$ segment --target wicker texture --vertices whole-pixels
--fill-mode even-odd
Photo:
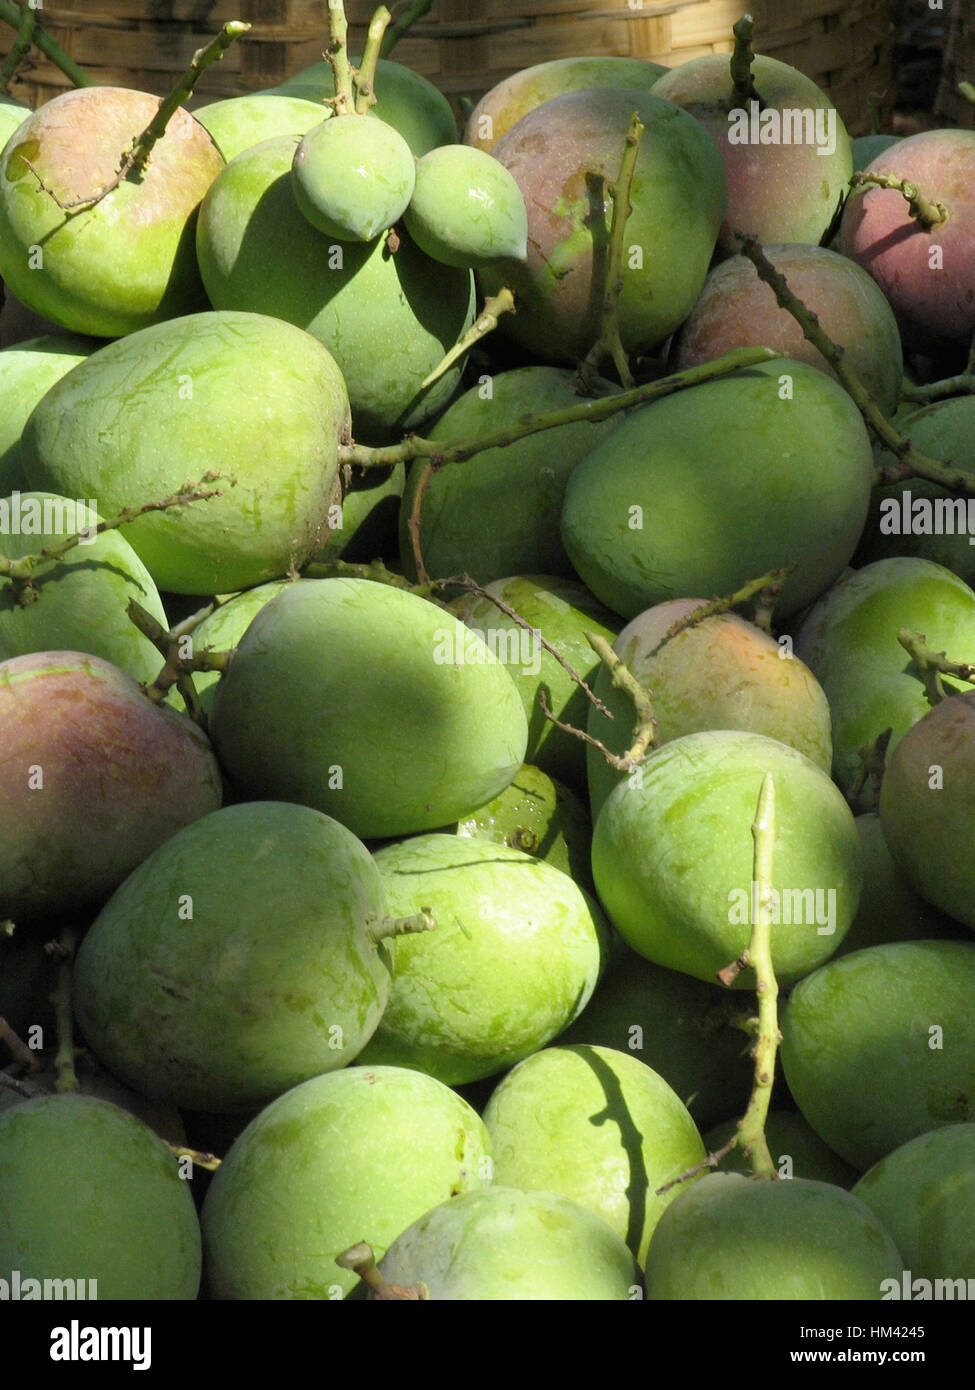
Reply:
[[[756,17],[756,50],[795,65],[829,93],[854,135],[869,129],[868,97],[871,92],[892,97],[890,0],[624,0],[436,0],[432,10],[397,47],[395,58],[429,77],[451,100],[463,95],[476,99],[511,72],[538,62],[577,55],[638,57],[672,66],[705,54],[732,50],[731,26],[747,10]],[[327,0],[127,0],[48,0],[40,13],[44,25],[70,55],[102,83],[132,86],[162,94],[227,18],[245,19],[254,26],[204,77],[198,90],[211,98],[273,85],[320,58],[327,30]],[[34,69],[13,93],[36,105],[69,85],[65,76],[40,56]],[[366,22],[375,8],[374,0],[346,0],[352,47],[361,46]]]
[[[945,53],[943,73],[935,104],[935,115],[939,120],[971,129],[975,127],[975,106],[958,93],[957,84],[964,79],[975,83],[975,7],[970,0],[955,0]]]

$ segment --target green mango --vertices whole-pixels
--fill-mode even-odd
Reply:
[[[0,155],[0,274],[21,301],[38,314],[71,331],[101,337],[117,337],[205,307],[205,298],[192,243],[198,205],[225,162],[209,133],[182,108],[174,113],[140,177],[123,179],[114,190],[92,204],[73,208],[68,205],[94,196],[113,179],[127,150],[157,114],[159,98],[139,91],[95,85],[61,93],[29,116]]]
[[[20,442],[23,429],[33,409],[54,383],[89,356],[100,344],[97,340],[69,334],[51,334],[17,343],[0,351],[0,494],[6,495],[15,490],[26,490]]]
[[[301,97],[263,92],[254,92],[213,102],[194,111],[196,119],[211,135],[227,162],[262,141],[284,135],[304,135],[330,114],[320,104]]]
[[[972,817],[975,806],[975,777],[973,731],[975,724],[975,691],[969,690],[940,701],[903,736],[887,765],[880,791],[879,810],[884,837],[892,856],[915,892],[934,907],[975,932],[975,866],[970,852]]]
[[[440,607],[401,589],[367,580],[336,578],[291,585],[255,616],[215,694],[211,730],[224,769],[242,796],[297,801],[332,815],[364,839],[398,836],[441,827],[483,805],[512,781],[523,763],[528,726],[518,693],[508,673],[479,638]]]
[[[537,433],[507,446],[484,450],[462,463],[448,463],[433,474],[423,496],[419,532],[421,549],[429,575],[444,579],[466,571],[482,585],[520,573],[575,576],[559,535],[559,521],[566,484],[574,467],[619,423],[616,417],[599,422],[579,421]],[[516,425],[526,413],[556,410],[581,404],[570,372],[552,367],[534,366],[482,377],[480,383],[458,398],[437,421],[428,437],[455,444]],[[409,468],[400,516],[400,560],[406,574],[417,575],[408,524],[424,463],[417,461]]]
[[[336,1257],[356,1243],[367,1241],[380,1259],[397,1236],[432,1207],[490,1182],[490,1144],[486,1128],[474,1110],[448,1087],[421,1073],[398,1068],[353,1066],[308,1080],[271,1103],[240,1133],[209,1186],[202,1213],[207,1292],[212,1299],[309,1300],[342,1299],[358,1285],[357,1275],[337,1265]]]
[[[911,1139],[943,1124],[971,1122],[975,1089],[975,1023],[970,1005],[975,985],[975,943],[931,940],[877,945],[829,962],[796,985],[781,1016],[781,1062],[789,1088],[804,1117],[830,1148],[861,1172]]]
[[[328,237],[346,241],[371,241],[399,220],[413,196],[417,165],[406,141],[390,124],[361,115],[350,114],[320,122],[306,133],[295,151],[292,169],[292,190],[299,208],[311,225]]]
[[[911,1275],[930,1280],[967,1281],[963,1288],[970,1292],[975,1275],[975,1123],[959,1123],[935,1129],[914,1138],[885,1156],[864,1174],[854,1188],[854,1195],[867,1204],[890,1232]],[[945,1297],[963,1297],[954,1281]]]
[[[494,1182],[523,1189],[551,1191],[582,1205],[606,1220],[642,1264],[656,1222],[681,1189],[657,1190],[703,1160],[706,1152],[700,1135],[687,1110],[664,1080],[635,1056],[608,1048],[577,1045],[545,1048],[518,1064],[497,1086],[483,1114],[494,1153]]]
[[[428,80],[412,69],[394,61],[380,59],[377,65],[375,83],[376,104],[369,108],[368,115],[386,122],[404,137],[415,158],[419,159],[435,147],[456,142],[458,133],[456,120],[447,98]],[[296,72],[277,87],[267,91],[303,97],[321,104],[325,99],[334,96],[334,73],[327,59]]]
[[[554,1301],[624,1301],[639,1293],[638,1274],[626,1245],[604,1220],[576,1203],[548,1192],[527,1192],[495,1185],[452,1198],[421,1217],[395,1240],[379,1265],[383,1278],[404,1288],[423,1283],[428,1300]]]
[[[851,1189],[859,1174],[835,1154],[812,1129],[798,1111],[771,1110],[767,1116],[764,1128],[770,1154],[778,1176],[786,1181],[795,1178],[809,1179]],[[727,1120],[704,1135],[704,1141],[709,1153],[716,1153],[732,1138],[738,1127],[739,1120]],[[720,1160],[720,1171],[752,1175],[752,1166],[740,1146],[736,1146]]]
[[[528,760],[552,775],[583,791],[585,787],[586,748],[580,739],[558,728],[545,716],[540,702],[543,691],[551,712],[562,722],[581,729],[592,706],[588,696],[560,662],[539,643],[538,632],[591,687],[603,665],[585,637],[589,631],[611,642],[619,629],[615,617],[577,581],[534,574],[494,581],[486,587],[488,592],[515,610],[535,631],[528,632],[488,599],[474,594],[455,602],[454,610],[470,629],[479,632],[505,663],[521,694],[529,722]]]
[[[299,137],[286,136],[263,142],[237,157],[211,188],[200,209],[197,231],[198,262],[209,297],[217,309],[247,310],[285,320],[307,330],[334,355],[347,383],[357,441],[368,443],[388,443],[446,407],[460,380],[462,366],[456,365],[422,394],[420,385],[474,321],[475,298],[472,272],[439,267],[404,235],[395,254],[389,251],[386,238],[363,244],[330,240],[310,224],[296,202],[291,171]]]
[[[338,486],[338,445],[349,421],[348,399],[341,373],[330,353],[306,332],[262,314],[224,311],[190,315],[148,328],[105,347],[56,383],[34,410],[22,434],[25,470],[33,488],[93,500],[102,515],[113,515],[129,506],[161,501],[180,492],[188,480],[205,488],[208,474],[221,495],[142,516],[125,526],[125,536],[162,590],[198,595],[228,592],[280,577],[315,554]]]
[[[485,805],[474,810],[445,831],[463,837],[484,840],[521,850],[567,874],[588,892],[594,892],[590,863],[592,825],[583,803],[566,787],[550,778],[537,767],[525,764],[507,788]]]
[[[397,528],[406,475],[405,463],[398,463],[391,469],[370,469],[353,475],[350,482],[343,478],[344,490],[340,505],[330,510],[328,538],[314,558],[314,562],[330,562],[340,559],[353,563],[370,563],[378,557],[395,555],[397,548]]]
[[[0,546],[6,559],[18,559],[63,542],[70,534],[86,532],[80,543],[59,559],[39,565],[31,575],[37,598],[25,606],[19,602],[11,582],[0,576],[0,661],[32,652],[63,650],[90,653],[114,664],[141,683],[151,683],[161,671],[165,659],[128,617],[127,604],[134,599],[166,630],[168,622],[155,584],[139,557],[116,528],[96,535],[94,529],[103,520],[90,507],[45,493],[26,493],[0,500],[0,515],[38,521],[37,528],[25,535],[23,524],[15,534],[8,534],[0,524]]]
[[[519,850],[482,840],[433,833],[379,848],[374,856],[390,913],[407,918],[426,906],[437,923],[436,931],[396,938],[388,946],[393,976],[390,998],[377,1031],[360,1058],[363,1063],[415,1067],[450,1085],[462,1085],[507,1069],[557,1036],[587,1003],[604,965],[609,933],[599,909],[567,875]]]
[[[448,266],[479,268],[510,257],[522,261],[527,257],[527,213],[522,192],[510,172],[493,157],[464,145],[447,145],[430,152],[416,163],[415,188],[403,219],[408,232],[426,254]]]
[[[837,957],[871,946],[902,940],[909,941],[932,938],[965,938],[965,928],[932,906],[912,888],[901,865],[893,857],[885,839],[879,814],[871,812],[855,817],[864,868],[864,882],[856,915],[848,933],[836,952]]]
[[[732,613],[713,615],[665,640],[671,626],[702,605],[705,600],[681,599],[657,605],[636,616],[620,633],[613,648],[639,683],[651,693],[658,741],[663,744],[679,736],[708,729],[737,729],[766,735],[796,748],[828,772],[831,765],[830,711],[825,694],[808,668],[766,633]],[[613,686],[610,673],[602,664],[595,675],[594,692],[610,712],[611,719],[591,704],[587,711],[587,732],[620,757],[632,743],[636,717],[631,697]],[[599,750],[588,744],[585,751],[591,809],[595,819],[612,789],[627,777],[609,764]]]
[[[559,1045],[590,1044],[632,1054],[659,1074],[678,1095],[701,1130],[734,1112],[744,1113],[750,1091],[753,1068],[747,1053],[751,1041],[735,1024],[741,1003],[720,987],[656,965],[622,944],[585,1009],[557,1040]]]
[[[869,520],[859,554],[861,563],[897,556],[912,556],[932,561],[950,570],[969,585],[975,584],[975,501],[921,478],[912,478],[903,483],[880,487],[875,492]],[[908,411],[894,423],[919,453],[944,461],[970,480],[975,470],[975,395],[961,395]],[[888,467],[896,461],[887,450],[877,449],[877,466]]]
[[[847,932],[856,909],[863,875],[854,818],[842,795],[823,770],[794,749],[760,734],[708,730],[673,740],[651,754],[607,799],[596,821],[593,840],[593,874],[600,900],[630,947],[656,963],[712,983],[718,971],[737,959],[750,941],[754,908],[752,827],[765,772],[774,774],[777,824],[772,882],[778,896],[778,924],[771,929],[773,962],[780,986],[797,981],[828,959]],[[735,988],[754,989],[754,977],[747,970],[736,977]]]
[[[653,1300],[737,1300],[742,1301],[881,1300],[885,1278],[900,1278],[901,1258],[892,1238],[867,1205],[839,1186],[814,1180],[763,1181],[732,1173],[713,1173],[683,1191],[660,1219],[646,1261],[646,1298]]]
[[[833,776],[844,791],[851,787],[859,769],[859,750],[873,743],[888,727],[893,730],[887,752],[889,758],[906,732],[930,709],[919,672],[897,638],[902,627],[924,634],[929,644],[958,661],[975,660],[975,594],[961,579],[939,565],[921,558],[897,557],[870,563],[834,585],[807,614],[795,637],[795,650],[819,681],[829,700],[833,735]],[[961,682],[944,677],[948,690],[964,689]]]
[[[221,774],[206,736],[196,725],[171,709],[152,704],[131,677],[101,658],[76,652],[48,651],[11,658],[0,665],[0,920],[50,919],[99,908],[136,866],[179,829],[221,806]]]
[[[114,1104],[85,1095],[62,1094],[29,1100],[0,1114],[0,1170],[4,1174],[0,1201],[0,1277],[9,1291],[12,1278],[19,1276],[22,1298],[43,1296],[24,1289],[25,1280],[57,1280],[61,1290],[43,1297],[64,1298],[63,1280],[74,1282],[76,1298],[106,1300],[195,1300],[201,1279],[201,1237],[190,1185],[181,1178],[174,1154],[146,1125]]]
[[[775,610],[783,619],[811,602],[831,584],[854,553],[867,515],[875,470],[870,439],[859,412],[843,388],[814,367],[782,357],[661,399],[632,413],[577,466],[568,483],[562,517],[562,540],[580,577],[600,600],[627,619],[666,599],[696,594],[726,594],[774,567],[794,565]]]
[[[314,810],[285,803],[252,801],[223,808],[176,833],[136,868],[98,915],[78,950],[73,977],[73,1011],[93,1051],[116,1075],[147,1096],[210,1112],[253,1111],[310,1077],[345,1066],[356,1057],[375,1030],[390,995],[390,968],[381,944],[384,898],[379,872],[367,850],[346,827]]]
[[[903,137],[878,133],[856,137],[851,142],[851,148],[854,170],[863,171],[880,155],[886,152]]]
[[[0,152],[13,134],[26,119],[32,114],[31,108],[0,92]]]

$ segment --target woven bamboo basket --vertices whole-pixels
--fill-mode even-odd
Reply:
[[[506,76],[523,67],[555,58],[586,55],[637,57],[672,66],[701,55],[732,50],[732,25],[748,10],[756,17],[756,50],[795,65],[828,92],[854,134],[869,130],[869,94],[891,103],[893,89],[891,0],[436,0],[431,11],[398,46],[394,57],[430,78],[454,102],[462,95],[476,99]],[[48,0],[39,13],[43,24],[71,57],[100,82],[165,93],[196,51],[230,17],[249,21],[253,26],[203,78],[198,92],[210,98],[272,86],[321,57],[327,29],[327,0]],[[36,65],[11,91],[34,106],[65,89],[69,82],[53,64],[38,56]],[[374,0],[347,0],[351,48],[360,47]]]
[[[957,84],[964,79],[975,83],[975,9],[970,0],[955,0],[944,58],[944,68],[935,105],[935,115],[940,120],[968,128],[975,128],[975,107],[958,93]]]

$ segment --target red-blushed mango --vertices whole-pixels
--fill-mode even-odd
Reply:
[[[481,638],[440,607],[399,588],[358,578],[335,578],[290,585],[254,617],[215,693],[211,730],[224,769],[243,797],[296,801],[334,816],[361,838],[384,838],[437,829],[476,809],[510,784],[523,764],[528,726],[520,697],[510,676]]]
[[[100,658],[73,652],[41,652],[0,662],[0,823],[0,913],[15,920],[99,907],[136,866],[177,830],[220,806],[222,797],[221,775],[206,736],[184,716],[150,703],[133,679]]]
[[[754,234],[762,245],[785,243],[820,244],[842,204],[854,166],[849,136],[841,117],[826,93],[794,67],[765,55],[756,56],[751,71],[759,102],[745,102],[734,88],[727,54],[715,54],[694,58],[665,74],[655,86],[655,92],[693,115],[711,135],[721,153],[727,176],[727,213],[717,243],[725,256],[739,250],[735,232]]]
[[[775,608],[778,619],[805,607],[831,584],[853,555],[867,516],[875,473],[870,437],[854,402],[838,384],[806,364],[780,357],[661,399],[628,415],[573,471],[566,489],[561,528],[564,547],[583,582],[612,610],[629,619],[655,603],[690,594],[727,594],[771,569],[793,565]]]
[[[0,155],[0,274],[19,298],[35,312],[72,331],[102,337],[117,337],[205,307],[206,300],[194,251],[194,229],[198,204],[226,162],[209,134],[185,109],[176,110],[140,178],[126,178],[95,204],[74,208],[58,206],[94,196],[112,181],[125,154],[159,109],[159,97],[127,89],[95,86],[64,92],[35,111]]]
[[[865,172],[886,173],[913,183],[928,202],[943,204],[948,218],[941,225],[925,227],[911,216],[907,199],[898,190],[869,186],[853,191],[845,206],[840,229],[839,249],[871,274],[891,304],[907,349],[931,354],[967,346],[975,329],[975,188],[971,174],[975,161],[975,130],[928,130],[902,140],[875,158]]]
[[[799,244],[764,246],[765,254],[785,277],[789,287],[818,318],[825,332],[844,349],[844,359],[889,416],[899,403],[903,371],[901,343],[894,312],[870,276],[847,258],[823,247]],[[816,347],[806,340],[794,317],[777,304],[773,291],[758,275],[750,259],[737,254],[712,269],[694,309],[677,334],[672,354],[672,366],[675,371],[716,359],[734,348],[761,344],[834,376],[832,369]]]
[[[704,600],[683,599],[657,605],[641,614],[621,631],[613,648],[637,680],[651,693],[659,742],[707,729],[740,729],[769,736],[796,748],[828,772],[832,755],[830,713],[825,694],[808,668],[772,637],[734,614],[712,615],[664,640],[671,626],[703,605]],[[631,697],[614,687],[608,670],[601,664],[595,675],[594,692],[610,712],[611,718],[592,705],[588,709],[587,732],[620,757],[632,743],[635,718]],[[586,753],[590,805],[595,818],[612,789],[627,776],[613,768],[598,749],[587,744]]]
[[[349,426],[349,402],[343,377],[332,355],[315,339],[293,325],[256,312],[212,311],[173,319],[107,345],[55,384],[34,410],[22,434],[25,469],[32,487],[72,498],[95,499],[102,514],[111,517],[127,507],[161,502],[183,492],[188,482],[219,495],[143,515],[125,526],[124,535],[161,589],[188,594],[223,594],[281,577],[312,557],[326,532],[329,507],[338,497],[338,447]]]
[[[515,294],[516,312],[501,317],[500,331],[549,363],[572,363],[585,355],[598,337],[612,203],[607,187],[617,179],[632,114],[636,112],[644,126],[632,182],[618,305],[620,335],[626,353],[645,353],[663,342],[687,316],[703,284],[725,207],[725,171],[716,147],[700,123],[671,103],[647,92],[603,88],[560,96],[529,113],[498,142],[491,154],[514,175],[528,210],[528,261],[507,260],[477,273],[482,292],[494,295],[505,285]]]
[[[557,59],[520,69],[497,84],[479,100],[468,118],[464,134],[464,143],[490,153],[501,137],[526,115],[549,100],[577,91],[609,87],[646,92],[668,69],[662,65],[638,59],[596,56]]]

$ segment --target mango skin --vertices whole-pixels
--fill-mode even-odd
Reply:
[[[975,986],[975,943],[952,941],[914,941],[871,947],[827,963],[798,984],[780,1017],[782,1067],[792,1095],[807,1121],[835,1152],[861,1172],[914,1137],[945,1124],[970,1122],[973,1118],[972,1096],[975,1092],[975,1027],[970,1004]],[[932,1027],[943,1029],[939,1047]]]
[[[205,307],[205,297],[193,249],[196,211],[210,184],[225,164],[209,133],[183,109],[178,109],[153,151],[141,181],[127,179],[92,207],[63,211],[29,171],[25,157],[64,203],[88,196],[111,181],[122,156],[159,109],[158,97],[121,88],[94,87],[65,92],[32,113],[0,156],[0,275],[23,302],[38,314],[74,332],[112,339]],[[43,265],[33,265],[38,245],[43,248]]]
[[[282,135],[303,135],[326,118],[329,112],[319,104],[302,97],[263,92],[255,92],[210,103],[194,112],[195,118],[211,135],[228,163],[239,154],[261,142]]]
[[[581,729],[592,706],[586,693],[551,653],[543,648],[490,600],[476,595],[458,601],[455,609],[468,627],[483,634],[488,641],[505,644],[516,641],[518,656],[530,655],[528,660],[511,661],[511,645],[502,645],[507,666],[518,687],[529,721],[528,760],[553,776],[583,791],[585,787],[586,748],[579,739],[557,728],[544,714],[539,700],[543,692],[553,714],[562,722]],[[578,582],[539,574],[515,575],[485,586],[490,593],[507,604],[561,654],[563,658],[592,688],[603,665],[585,637],[589,631],[611,642],[619,630],[615,617]]]
[[[562,542],[583,581],[605,605],[629,620],[654,603],[695,593],[725,594],[774,567],[795,564],[775,609],[781,619],[805,607],[830,585],[853,555],[868,513],[875,469],[870,439],[857,409],[845,391],[815,368],[783,357],[661,399],[632,413],[576,467],[568,483],[562,515]]]
[[[351,241],[371,241],[399,220],[413,195],[417,165],[404,138],[387,123],[350,113],[339,120],[323,120],[306,133],[295,152],[292,168],[292,187],[297,204],[309,222],[326,236]]]
[[[604,264],[611,213],[606,185],[617,178],[631,115],[635,109],[645,127],[631,188],[632,211],[626,225],[626,244],[643,252],[639,266],[635,256],[624,256],[619,313],[621,339],[626,353],[648,352],[667,339],[689,313],[704,281],[726,203],[725,171],[714,143],[695,119],[652,93],[603,88],[560,96],[529,113],[499,141],[491,153],[512,173],[523,194],[528,214],[528,259],[524,263],[511,259],[478,271],[481,293],[491,296],[507,285],[515,294],[516,312],[502,316],[499,331],[547,362],[575,364],[597,339],[603,275],[596,268]]]
[[[891,1232],[906,1265],[915,1278],[975,1279],[975,1123],[946,1125],[918,1136],[887,1155],[864,1174],[854,1188],[854,1195],[867,1204]]]
[[[369,115],[390,125],[402,135],[417,160],[437,146],[457,141],[457,124],[449,102],[434,84],[409,67],[397,62],[381,58],[377,64],[375,86],[376,104],[369,108]],[[265,91],[304,97],[321,106],[323,100],[334,95],[334,74],[329,61],[320,61],[296,73],[275,88]]]
[[[443,409],[455,392],[463,370],[458,364],[420,396],[420,384],[473,322],[475,305],[473,274],[468,270],[450,270],[432,261],[405,235],[395,255],[388,251],[385,237],[363,245],[327,238],[307,221],[295,199],[290,172],[299,138],[286,136],[261,143],[237,157],[212,187],[202,205],[197,226],[197,253],[204,283],[214,307],[267,314],[304,328],[334,354],[348,387],[356,440],[366,443],[388,443]]]
[[[973,736],[975,732],[975,692],[969,690],[941,701],[908,730],[889,759],[881,788],[879,810],[885,841],[895,861],[914,890],[935,907],[975,932],[975,903],[972,896],[975,877],[971,851],[975,779],[973,763]]]
[[[59,650],[86,651],[115,665],[141,683],[151,683],[161,671],[165,661],[153,644],[130,621],[126,609],[132,598],[166,629],[169,625],[159,593],[144,565],[117,528],[94,536],[68,551],[60,560],[40,565],[32,572],[37,598],[25,607],[17,602],[12,584],[0,578],[0,661],[32,652]],[[2,535],[0,546],[6,558],[17,559],[63,541],[71,531],[55,530],[29,535],[20,534]],[[78,508],[72,499],[54,499],[50,494],[22,493],[20,508],[35,500],[42,506],[71,501],[71,510],[63,513],[73,528],[96,527],[103,518],[86,506]]]
[[[800,660],[786,655],[771,636],[731,612],[708,617],[664,642],[668,628],[703,604],[704,600],[680,599],[654,606],[636,617],[617,637],[613,647],[635,678],[652,694],[659,743],[706,729],[739,729],[772,737],[797,749],[828,772],[831,766],[831,722],[827,697],[810,671]],[[632,744],[635,717],[629,696],[613,687],[609,671],[600,663],[592,686],[611,714],[612,720],[591,704],[587,711],[587,732],[619,756]],[[585,746],[590,805],[595,819],[610,793],[627,776],[613,768],[595,747]]]
[[[125,535],[161,589],[177,593],[217,595],[276,579],[308,560],[318,548],[338,485],[338,444],[349,423],[349,402],[341,372],[329,352],[300,329],[257,313],[214,311],[171,320],[108,345],[55,384],[31,414],[23,433],[24,466],[32,487],[70,497],[93,498],[106,517],[134,504],[163,500],[182,491],[188,480],[208,491],[207,474],[221,475],[209,485],[222,495],[142,516],[126,526]]]
[[[83,1095],[62,1094],[29,1100],[0,1115],[0,1277],[9,1284],[13,1270],[20,1270],[21,1279],[67,1278],[97,1280],[98,1300],[195,1300],[201,1279],[201,1235],[189,1183],[181,1179],[173,1152],[141,1122],[114,1104]]]
[[[903,375],[903,356],[897,322],[887,300],[864,269],[825,247],[800,245],[764,245],[765,254],[808,308],[815,312],[828,335],[844,349],[846,360],[889,417],[898,406]],[[779,308],[771,289],[759,278],[749,258],[736,254],[713,268],[692,311],[680,329],[671,354],[671,369],[677,371],[717,358],[736,347],[763,345],[814,367],[835,379],[835,373],[816,347],[804,338],[801,328],[786,310]]]
[[[523,68],[498,83],[478,101],[467,121],[463,136],[464,143],[490,153],[501,137],[531,111],[548,101],[571,92],[601,87],[610,87],[648,91],[668,69],[660,64],[621,57],[570,57],[553,60]]]
[[[945,224],[927,230],[910,215],[908,203],[898,191],[869,186],[853,190],[845,206],[840,227],[839,249],[871,274],[891,304],[906,348],[931,355],[967,346],[975,329],[975,230],[971,172],[975,151],[975,130],[945,129],[923,132],[901,140],[873,160],[866,172],[884,172],[914,182],[929,201],[944,203],[949,215]],[[943,269],[932,269],[932,255],[940,254]]]
[[[599,1046],[576,1045],[545,1048],[517,1065],[500,1081],[483,1113],[494,1153],[494,1181],[503,1185],[554,1192],[590,1209],[609,1223],[642,1265],[653,1229],[665,1209],[681,1190],[679,1186],[659,1195],[656,1190],[705,1158],[702,1138],[682,1102],[662,1078],[634,1055]]]
[[[271,1103],[243,1131],[228,1152],[207,1193],[202,1213],[207,1290],[214,1299],[342,1299],[359,1284],[357,1275],[336,1265],[335,1257],[362,1239],[370,1243],[378,1260],[401,1232],[438,1203],[489,1182],[490,1140],[481,1118],[461,1097],[429,1076],[399,1068],[354,1066],[311,1079]]]
[[[527,253],[527,212],[520,188],[503,164],[480,151],[464,145],[449,145],[428,153],[416,166],[416,185],[403,219],[411,236],[427,254],[446,265],[475,268],[510,257],[523,261]]]
[[[5,94],[0,94],[0,151],[19,126],[32,114],[31,108],[11,98]]]
[[[893,1240],[870,1209],[851,1194],[834,1184],[801,1178],[771,1182],[732,1173],[713,1173],[686,1189],[661,1218],[645,1262],[647,1300],[881,1300],[883,1279],[900,1280],[902,1260]]]
[[[435,931],[398,936],[387,943],[393,976],[389,1001],[375,1034],[362,1054],[362,1063],[411,1066],[455,1087],[501,1072],[548,1043],[571,1022],[593,993],[604,963],[610,933],[600,911],[566,874],[516,848],[436,833],[381,847],[375,855],[390,915],[402,918],[428,906],[438,924]]]
[[[75,652],[41,652],[0,662],[0,817],[5,829],[0,841],[0,913],[15,920],[97,908],[149,853],[183,826],[217,808],[223,799],[220,774],[207,737],[183,715],[149,703],[134,680],[106,661]]]
[[[423,497],[419,534],[425,564],[430,576],[444,578],[466,571],[482,585],[514,575],[537,574],[572,577],[574,573],[559,534],[559,520],[567,481],[574,467],[618,424],[617,416],[600,422],[581,421],[547,430],[504,447],[483,450],[463,463],[448,463],[433,475]],[[450,405],[429,432],[430,439],[455,443],[516,424],[522,414],[567,408],[582,402],[572,387],[572,373],[558,367],[530,366],[497,374],[487,383],[471,388]],[[400,559],[405,573],[415,578],[416,568],[408,525],[423,465],[418,460],[409,467],[400,514]]]
[[[15,490],[27,490],[20,445],[23,428],[32,410],[56,381],[87,358],[101,343],[97,340],[78,335],[50,334],[17,343],[0,351],[0,494],[5,496]]]
[[[870,563],[834,585],[807,614],[795,637],[795,650],[817,677],[830,703],[833,734],[833,776],[843,790],[851,786],[859,764],[858,749],[872,743],[889,726],[893,731],[887,751],[889,760],[906,732],[930,710],[918,672],[896,638],[901,627],[920,632],[937,651],[945,650],[959,661],[975,646],[975,593],[958,577],[927,559],[896,557]],[[962,688],[952,677],[943,678],[950,691]]]
[[[633,1259],[621,1238],[599,1217],[575,1203],[554,1194],[493,1185],[449,1200],[426,1214],[400,1235],[388,1250],[380,1266],[385,1279],[404,1287],[423,1282],[430,1300],[552,1301],[617,1301],[629,1299],[638,1284]]]
[[[969,506],[970,498],[918,477],[905,482],[876,488],[870,516],[858,556],[863,564],[897,555],[915,556],[944,566],[970,586],[975,584],[975,548],[968,539],[975,529],[968,517],[975,519],[975,509]],[[897,428],[910,439],[914,449],[931,457],[949,462],[960,474],[975,474],[975,395],[961,395],[919,407],[908,408],[897,423]],[[955,533],[944,528],[942,534],[902,532],[902,494],[910,492],[912,503],[917,499],[948,499],[962,503],[963,522],[960,526],[957,505],[948,514]],[[886,467],[894,461],[887,450],[877,449],[877,466]],[[890,500],[897,502],[891,515]],[[937,515],[932,506],[932,526]]]
[[[528,725],[517,690],[503,666],[491,660],[483,641],[443,610],[403,590],[361,579],[326,579],[290,586],[254,618],[216,692],[211,730],[223,766],[242,796],[297,801],[334,816],[364,840],[435,830],[477,808],[511,783],[523,763]]]
[[[708,730],[678,738],[652,753],[640,767],[640,781],[627,780],[614,789],[597,818],[593,840],[593,872],[598,894],[612,921],[632,948],[656,963],[713,983],[718,971],[740,956],[751,937],[752,825],[765,772],[771,772],[775,783],[777,827],[773,885],[778,892],[835,893],[831,915],[829,897],[817,901],[782,899],[782,919],[772,932],[773,961],[780,986],[794,982],[828,959],[844,936],[855,912],[862,881],[860,851],[852,812],[826,773],[794,749],[760,734]],[[735,979],[734,988],[754,988],[745,971]]]
[[[94,1052],[117,1075],[145,1095],[187,1108],[219,1113],[252,1112],[302,1081],[349,1064],[374,1032],[390,995],[390,968],[384,952],[367,932],[385,912],[381,877],[367,849],[344,827],[319,812],[285,803],[249,802],[223,808],[178,832],[138,866],[98,915],[79,948],[72,979],[75,1017]]]
[[[655,86],[655,93],[695,116],[715,142],[727,171],[727,215],[719,232],[718,247],[723,256],[739,251],[735,231],[754,234],[762,245],[785,243],[819,244],[841,205],[854,166],[850,138],[841,117],[826,94],[796,68],[768,56],[756,55],[751,71],[760,98],[767,108],[832,112],[835,123],[835,150],[823,155],[815,143],[771,144],[731,143],[730,111],[748,108],[734,91],[727,54],[710,54],[693,59],[666,73]]]

